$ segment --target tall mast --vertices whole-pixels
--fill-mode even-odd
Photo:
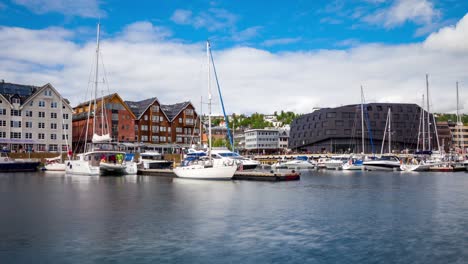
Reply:
[[[426,150],[425,143],[426,139],[425,128],[425,120],[424,109],[425,105],[424,94],[423,96],[421,112],[422,111],[421,117],[422,119],[422,134],[423,138],[422,143],[422,150],[424,151]]]
[[[364,137],[365,139],[364,130],[364,105],[363,107],[364,101],[364,99],[363,88],[361,84],[361,132],[362,154],[366,153],[365,152],[365,148]]]
[[[199,123],[200,128],[199,135],[200,139],[199,143],[200,141],[200,147],[202,147],[202,113],[203,99],[201,98],[203,98],[201,95],[200,106],[200,112],[199,117],[200,125]]]
[[[461,144],[462,140],[464,140],[461,134],[461,120],[459,112],[459,95],[458,80],[456,83],[456,90],[457,108],[457,112],[456,110],[457,117],[457,121],[458,139],[457,137],[458,143],[458,147],[461,148]]]
[[[391,148],[391,108],[389,108],[388,115],[388,119],[389,123],[388,130],[389,130],[388,132],[389,136],[388,141],[389,149],[389,153],[392,153]]]
[[[422,122],[424,118],[423,113],[424,112],[421,106],[421,111],[420,115],[418,131],[417,142],[417,147],[416,151],[419,152],[420,141],[421,137],[421,131],[422,127],[421,129]],[[422,101],[424,104],[424,94],[423,97]]]
[[[211,91],[211,87],[210,64],[210,44],[208,40],[206,44],[207,52],[207,56],[208,76],[208,130],[209,128],[208,135],[209,147],[208,152],[210,162],[212,160],[211,153],[212,144],[211,133],[211,102],[212,98]]]
[[[431,148],[431,142],[430,125],[430,110],[429,89],[428,74],[426,74],[426,82],[427,104],[427,123],[428,145],[428,149],[430,152]]]
[[[232,146],[232,152],[236,151],[235,150],[235,139],[234,135],[235,131],[235,123],[234,114],[232,115],[233,117],[233,128],[232,135],[233,139]]]
[[[96,133],[96,126],[97,120],[96,116],[97,108],[97,102],[96,102],[98,87],[98,83],[99,63],[99,51],[100,27],[100,23],[98,23],[97,26],[97,35],[96,54],[96,66],[95,71],[94,90],[94,102],[93,125],[93,134]]]

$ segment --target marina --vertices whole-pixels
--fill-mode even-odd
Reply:
[[[165,262],[194,263],[243,262],[247,259],[262,263],[378,263],[387,262],[422,263],[463,263],[468,257],[468,246],[465,235],[468,231],[466,223],[468,208],[468,176],[467,172],[441,173],[436,172],[424,173],[317,170],[301,172],[301,180],[280,183],[245,181],[204,181],[165,177],[138,176],[134,175],[119,177],[71,176],[56,172],[0,174],[0,199],[6,202],[0,208],[0,223],[0,232],[3,241],[0,245],[0,259],[6,263],[17,263],[36,262],[53,262],[59,259],[65,262],[103,262],[114,261],[130,263],[161,263]]]

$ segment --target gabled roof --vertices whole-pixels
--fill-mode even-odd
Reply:
[[[186,101],[188,102],[184,102],[170,105],[161,105],[161,109],[166,115],[171,123],[187,106],[191,105],[191,102],[190,101]]]
[[[40,87],[36,86],[10,83],[6,83],[2,81],[1,83],[0,81],[0,93],[6,100],[10,101],[12,97],[16,95],[19,96],[22,105],[29,97],[30,97],[38,91]]]
[[[38,87],[37,91],[28,98],[22,103],[22,105],[26,105],[29,101],[33,100],[37,95],[41,94],[42,91],[48,88],[50,89],[56,94],[60,97],[61,101],[65,103],[65,106],[69,108],[72,112],[73,108],[70,105],[68,100],[63,98],[59,92],[49,83],[47,83],[47,84],[41,87]]]
[[[16,96],[20,97],[21,107],[25,105],[39,94],[45,89],[48,88],[53,90],[55,94],[57,94],[65,104],[65,106],[72,110],[72,108],[69,104],[68,100],[63,98],[59,92],[49,83],[45,85],[41,86],[26,85],[10,83],[0,82],[0,93],[5,100],[10,101],[12,97]]]
[[[122,98],[117,94],[119,93],[115,93],[104,96],[105,97],[96,98],[96,104],[104,100],[105,101],[103,102],[110,101],[114,98],[117,98],[118,101],[121,102],[124,107],[132,116],[135,120],[136,117],[134,113],[130,107],[128,106],[126,102],[122,100]],[[89,105],[91,100],[79,104],[73,108],[75,109],[79,107],[87,106]]]
[[[157,101],[160,106],[159,100],[155,97],[147,99],[140,101],[125,101],[125,102],[129,107],[137,118],[138,120],[141,119],[142,115],[146,112],[149,107],[151,107]]]

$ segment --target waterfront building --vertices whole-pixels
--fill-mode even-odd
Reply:
[[[464,123],[451,122],[447,122],[447,124],[450,130],[452,137],[452,148],[457,149],[466,153],[468,150],[468,126],[463,124]]]
[[[279,137],[280,133],[278,129],[249,129],[244,132],[245,138],[245,149],[247,152],[254,153],[265,154],[277,152],[279,151]]]
[[[191,102],[185,102],[169,105],[162,105],[157,98],[152,98],[140,101],[125,101],[132,110],[136,117],[135,128],[135,140],[161,152],[165,152],[169,149],[187,147],[193,144],[199,144],[200,140],[200,133],[198,116]]]
[[[200,144],[200,125],[198,115],[195,110],[195,108],[191,102],[185,102],[169,105],[162,105],[161,107],[164,112],[167,116],[170,121],[171,132],[170,135],[171,141],[175,143],[184,147],[189,147],[194,144]]]
[[[85,144],[85,138],[87,138],[87,142],[90,143],[92,139],[93,133],[92,129],[94,121],[104,115],[105,121],[103,122],[96,120],[96,122],[100,124],[96,129],[95,133],[101,135],[103,131],[107,130],[109,131],[113,141],[120,142],[135,142],[135,131],[134,127],[135,123],[135,116],[129,107],[116,92],[109,95],[96,99],[96,107],[94,107],[94,101],[90,101],[81,103],[72,109],[74,109],[73,120],[73,149],[77,152],[82,152]],[[88,112],[90,108],[92,112]],[[88,114],[90,118],[88,122]],[[103,115],[100,114],[104,111]]]
[[[398,152],[409,149],[415,150],[418,145],[418,133],[420,133],[420,142],[419,147],[422,151],[422,135],[419,128],[420,124],[421,108],[415,104],[383,103],[370,103],[364,105],[364,113],[365,125],[364,129],[365,135],[364,150],[362,149],[361,134],[361,104],[349,105],[333,108],[322,108],[296,118],[291,125],[289,141],[289,148],[298,151],[302,151],[314,153],[322,153],[326,152],[337,153],[360,153],[364,151],[366,153],[380,153],[387,117],[388,109],[391,108],[391,124],[392,152]],[[432,126],[431,129],[431,148],[436,149],[436,142]],[[388,152],[388,144],[386,141],[384,147],[384,152]],[[429,141],[427,139],[424,145],[428,146]],[[427,113],[425,110],[423,115],[427,117]],[[433,120],[431,115],[429,120]]]
[[[279,131],[279,148],[283,150],[287,150],[288,149],[288,145],[290,129],[289,126],[285,126],[283,127],[278,129]]]
[[[2,80],[0,83],[0,143],[3,148],[14,151],[59,152],[61,148],[65,153],[67,150],[67,140],[70,145],[72,127],[71,123],[72,119],[72,109],[67,100],[63,98],[57,90],[49,83],[43,86],[24,85],[11,83],[6,83]]]

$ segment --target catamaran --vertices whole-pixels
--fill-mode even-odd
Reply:
[[[78,159],[68,161],[66,165],[66,173],[74,175],[87,175],[91,176],[104,175],[110,175],[117,176],[137,173],[137,163],[132,160],[127,158],[125,152],[119,149],[119,145],[112,141],[108,128],[108,123],[104,115],[104,97],[101,98],[100,118],[98,118],[97,94],[98,92],[99,58],[99,50],[100,24],[98,24],[97,29],[96,63],[94,85],[94,99],[89,101],[88,113],[86,125],[85,142],[84,153],[78,154]],[[93,115],[92,138],[91,143],[87,143],[88,132],[91,115]],[[99,121],[102,128],[101,135],[97,135],[97,127]]]

